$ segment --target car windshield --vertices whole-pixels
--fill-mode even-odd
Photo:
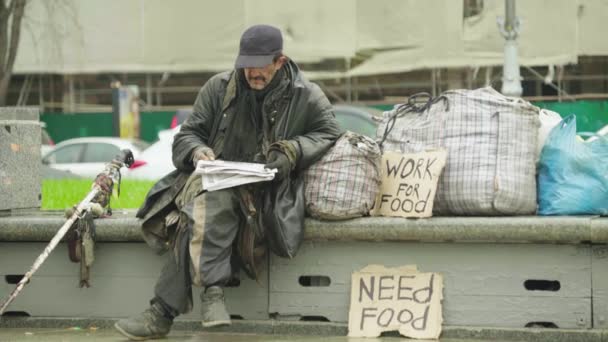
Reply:
[[[88,163],[103,163],[107,162],[111,160],[120,153],[120,149],[116,146],[111,144],[105,143],[86,143],[86,150],[83,156],[83,162]]]
[[[72,145],[64,146],[50,153],[45,157],[44,162],[48,164],[52,164],[56,163],[58,164],[73,163],[79,163],[80,159],[84,145],[85,144],[74,144]]]
[[[375,115],[377,110],[372,108],[350,106],[344,105],[337,105],[333,108],[336,120],[342,129],[347,130],[370,137],[375,137],[377,124],[372,118],[372,115]]]

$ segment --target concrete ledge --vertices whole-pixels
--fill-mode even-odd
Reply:
[[[20,216],[0,217],[0,241],[9,242],[23,242],[27,241],[31,242],[48,241],[51,239],[66,221],[62,213],[57,212],[55,215],[48,213],[41,215],[28,215]],[[95,221],[97,229],[97,241],[114,242],[138,242],[143,241],[138,221],[134,216],[134,212],[115,212],[111,218],[97,219]]]
[[[473,242],[496,243],[578,243],[591,241],[591,217],[554,217],[525,216],[521,217],[435,217],[427,219],[409,219],[374,217],[332,222],[311,220],[307,221],[307,239],[316,240],[350,240],[373,241],[410,241],[433,242]],[[608,239],[608,234],[602,237]]]
[[[489,328],[453,327],[443,327],[441,338],[454,339],[470,339],[486,341],[490,340],[555,342],[566,341],[570,342],[585,341],[608,341],[608,332],[603,330],[576,330],[554,329],[511,329]],[[269,320],[258,321],[234,320],[232,326],[204,330],[209,332],[248,333],[273,335],[304,336],[346,336],[348,330],[346,324],[338,324],[334,323]],[[50,328],[54,329],[76,327],[84,328],[93,327],[110,330],[117,319],[87,319],[57,318],[1,318],[0,323],[0,328]],[[203,330],[198,320],[176,320],[172,331],[199,331]],[[390,332],[389,336],[399,336]]]
[[[433,242],[471,242],[494,243],[562,243],[566,244],[591,243],[608,243],[608,218],[563,216],[564,217],[520,216],[518,217],[435,217],[427,219],[411,219],[371,217],[340,221],[321,221],[310,219],[306,220],[307,230],[304,239],[316,241],[410,241]],[[29,215],[0,217],[0,241],[49,241],[65,221],[61,212],[33,212]],[[96,220],[98,240],[108,242],[131,242],[142,241],[138,221],[134,216],[134,211],[115,211],[113,217]]]
[[[596,218],[591,220],[590,232],[591,234],[591,241],[604,242],[608,242],[608,218]]]

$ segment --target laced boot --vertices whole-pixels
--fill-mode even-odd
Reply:
[[[206,328],[222,325],[230,325],[231,321],[230,317],[226,309],[224,301],[224,293],[222,288],[218,286],[212,286],[205,289],[205,291],[201,294],[202,306],[202,326]]]
[[[138,341],[161,338],[165,337],[169,332],[173,322],[173,319],[159,303],[153,303],[150,307],[140,314],[124,319],[119,320],[115,325],[115,328],[123,335],[132,340]]]

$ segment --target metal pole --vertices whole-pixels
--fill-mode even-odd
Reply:
[[[148,109],[152,106],[152,91],[151,82],[152,84],[151,76],[148,72],[146,75],[146,102]]]
[[[484,86],[491,86],[492,82],[492,66],[487,66],[485,72]]]
[[[575,100],[577,99],[562,89],[560,85],[561,85],[561,80],[563,80],[563,73],[560,68],[563,68],[558,66],[557,85],[552,82],[544,83],[547,85],[552,88],[556,90],[558,94],[558,101],[561,102],[563,98],[564,97],[565,97],[571,100]],[[524,67],[531,73],[531,74],[535,76],[540,80],[545,80],[545,77],[540,74],[532,68],[527,66]]]
[[[79,77],[78,84],[79,86],[77,92],[78,90],[78,104],[79,106],[83,106],[85,103],[84,87],[85,88],[84,82],[81,77],[80,79]]]
[[[563,66],[558,66],[558,75],[557,79],[558,95],[558,102],[562,102],[562,91],[559,91],[562,89],[563,73],[564,69]]]
[[[515,4],[515,0],[505,0],[505,18],[499,18],[498,23],[501,33],[505,39],[504,51],[503,80],[501,92],[505,95],[509,96],[520,97],[522,93],[521,79],[518,59],[517,38],[519,31],[519,20],[516,16]]]
[[[431,76],[432,90],[431,92],[433,97],[435,97],[437,95],[436,86],[437,88],[436,84],[437,80],[436,79],[436,71],[433,67],[433,69],[431,69]]]
[[[69,104],[70,112],[74,113],[75,111],[75,96],[74,92],[75,92],[74,82],[74,78],[71,74],[69,77],[68,75],[69,85],[69,97],[68,95],[69,100]]]
[[[40,75],[38,77],[38,82],[39,90],[38,88],[39,96],[39,102],[40,110],[43,111],[45,110],[43,108],[44,104],[43,85],[43,77],[44,76]]]
[[[55,102],[54,104],[55,99],[54,92],[54,75],[49,75],[50,86],[49,84],[50,90],[50,102],[52,107],[56,107]]]
[[[516,14],[515,7],[515,0],[505,0],[505,17],[506,15],[505,29],[508,31],[512,31],[514,27],[515,19],[516,21],[515,12]]]
[[[348,103],[351,103],[352,101],[352,77],[350,76],[348,76],[346,80],[346,99]],[[346,61],[346,67],[347,71],[350,71],[351,63],[350,58],[347,58]]]

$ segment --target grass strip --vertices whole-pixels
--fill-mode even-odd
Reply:
[[[42,203],[41,205],[43,210],[62,210],[70,207],[80,202],[87,195],[91,188],[92,180],[74,179],[45,179],[42,184]],[[153,181],[129,180],[122,180],[121,186],[120,197],[111,199],[111,207],[117,209],[137,208],[141,206],[147,193],[155,182]]]

